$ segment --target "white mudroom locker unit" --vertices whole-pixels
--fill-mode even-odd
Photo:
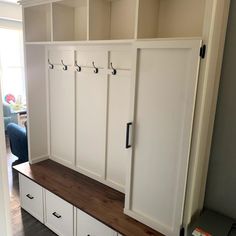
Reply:
[[[22,0],[24,31],[25,65],[27,84],[29,161],[32,166],[49,159],[76,172],[80,173],[124,194],[124,217],[130,217],[164,235],[171,236],[182,235],[192,217],[200,212],[203,202],[209,152],[222,57],[226,25],[230,1],[210,0]],[[59,200],[56,192],[50,191],[44,186],[39,187],[43,205],[40,217],[33,215],[59,235],[70,235],[113,236],[119,233],[129,236],[143,236],[129,234],[115,227],[112,220],[110,225],[84,209],[77,210],[71,205],[61,211],[69,212],[67,220],[53,209],[53,202],[68,201],[64,198]],[[27,189],[25,185],[29,182],[21,176],[20,189]],[[68,228],[54,222],[59,219],[63,221]],[[24,200],[21,207],[31,212]],[[97,225],[105,223],[101,231]],[[87,223],[96,219],[97,223]]]

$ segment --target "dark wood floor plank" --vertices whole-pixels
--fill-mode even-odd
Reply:
[[[46,160],[32,165],[25,163],[13,167],[19,172],[60,197],[80,209],[117,231],[125,236],[162,236],[162,234],[127,216],[123,213],[124,203],[124,194],[121,193],[98,182],[79,173],[50,160]]]

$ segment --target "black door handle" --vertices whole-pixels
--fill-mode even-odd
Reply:
[[[126,149],[130,148],[131,146],[131,144],[129,144],[130,138],[130,127],[132,126],[132,122],[128,122],[130,123],[127,123],[126,130]]]

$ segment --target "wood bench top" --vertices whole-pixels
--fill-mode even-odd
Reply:
[[[28,162],[14,166],[14,169],[20,173],[58,196],[71,204],[81,210],[118,232],[124,236],[163,236],[162,234],[139,222],[124,214],[123,212],[125,195],[111,188],[73,170],[51,160],[47,160],[34,164],[29,164]]]

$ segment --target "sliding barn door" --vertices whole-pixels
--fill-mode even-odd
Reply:
[[[129,215],[157,230],[166,235],[175,236],[179,234],[182,222],[188,167],[192,130],[195,102],[198,78],[200,40],[167,41],[136,43],[137,55],[137,62],[135,86],[135,93],[133,119],[133,141],[131,153],[130,169],[126,199],[125,212]]]

